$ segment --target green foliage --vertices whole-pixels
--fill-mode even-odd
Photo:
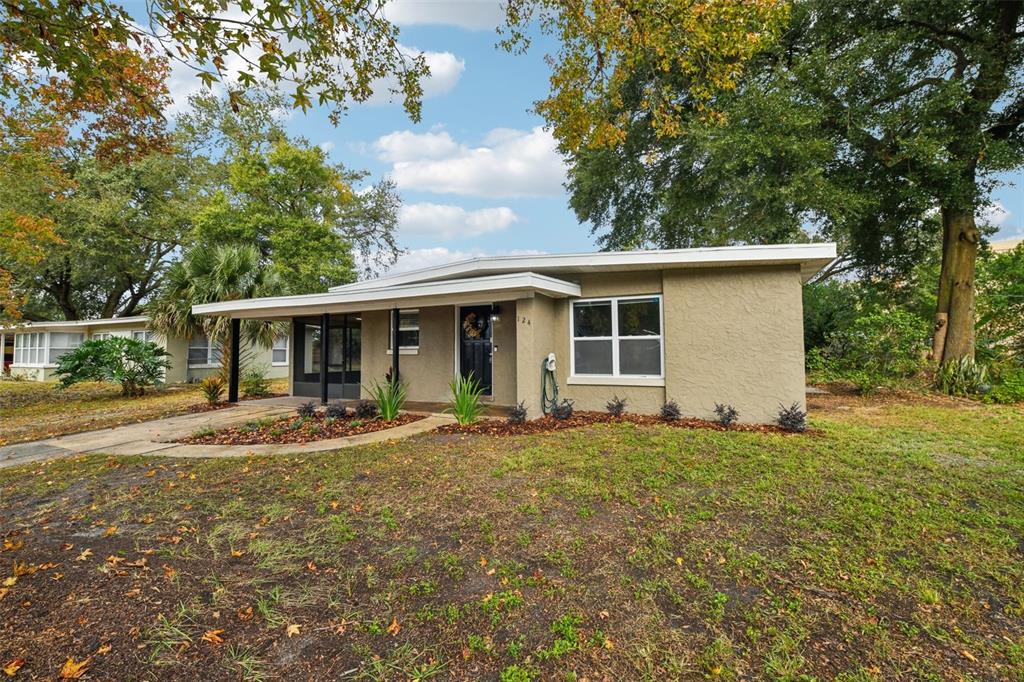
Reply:
[[[988,388],[988,373],[986,368],[970,357],[964,357],[958,360],[945,362],[937,369],[935,381],[937,389],[944,393],[956,396],[970,396],[985,392]]]
[[[1007,404],[1024,402],[1024,367],[1013,367],[1002,372],[997,383],[993,386],[991,391],[985,395],[984,399],[988,402],[1002,403]]]
[[[156,0],[137,6],[114,0],[94,0],[85,5],[75,0],[30,1],[0,4],[0,97],[29,97],[38,80],[24,74],[51,72],[67,79],[67,88],[74,98],[104,98],[126,101],[143,110],[157,110],[159,104],[125,78],[125,54],[142,45],[181,60],[191,68],[199,82],[210,88],[219,83],[229,90],[235,107],[240,93],[264,83],[290,86],[289,106],[307,111],[315,100],[331,107],[330,118],[335,125],[352,102],[365,102],[382,88],[401,99],[406,112],[415,121],[419,121],[423,92],[420,82],[429,72],[424,55],[411,52],[398,44],[398,30],[374,4],[355,2],[314,3],[302,2],[241,2],[239,12],[227,11],[228,4],[203,0]]]
[[[75,349],[64,354],[58,361],[55,373],[59,376],[63,388],[84,381],[102,381],[119,383],[124,396],[139,396],[144,394],[146,388],[162,383],[164,374],[170,366],[165,349],[152,342],[120,337],[113,337],[108,339],[86,341]]]
[[[912,377],[923,368],[925,355],[928,347],[929,331],[927,323],[919,317],[898,308],[873,311],[854,320],[849,326],[835,330],[828,335],[828,345],[823,354],[830,368],[853,378],[866,390],[894,379],[904,379]]]
[[[226,388],[226,383],[222,377],[218,375],[212,375],[206,377],[200,381],[200,389],[204,397],[208,404],[213,405],[221,402]]]
[[[1015,359],[1019,363],[1024,363],[1024,245],[1018,245],[1014,250],[979,260],[977,282],[977,294],[979,351],[993,359],[1002,358]]]
[[[406,401],[407,389],[401,382],[387,379],[384,383],[376,382],[367,389],[375,402],[381,419],[385,421],[393,421],[398,415]]]
[[[266,376],[266,366],[256,366],[250,365],[243,371],[240,383],[240,387],[244,396],[252,398],[262,398],[270,395],[270,381]]]
[[[460,425],[472,424],[482,415],[486,408],[482,401],[484,390],[480,383],[471,373],[467,376],[457,375],[450,383],[450,389],[452,393],[452,399],[449,407],[444,412],[453,414]]]

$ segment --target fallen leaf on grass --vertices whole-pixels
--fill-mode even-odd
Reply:
[[[961,653],[963,657],[972,662],[977,662],[977,661],[976,657],[966,650],[963,650]]]
[[[244,609],[238,609],[237,616],[239,620],[244,622],[250,620],[254,614],[252,606],[249,606]]]
[[[207,631],[202,635],[201,640],[215,645],[223,643],[223,639],[220,635],[225,631],[222,629],[213,629]]]
[[[107,527],[104,533],[104,537],[109,537],[113,535],[117,532],[118,527],[116,525],[112,525]]]
[[[231,556],[234,557],[240,557],[244,555],[246,551],[242,550],[233,550],[235,549],[231,550]]]
[[[24,541],[20,539],[5,539],[3,543],[3,547],[2,551],[15,551],[24,548]]]
[[[71,656],[65,662],[60,671],[59,676],[62,679],[78,679],[82,677],[86,671],[91,659],[87,658],[77,663]]]
[[[20,658],[15,658],[8,662],[3,668],[5,675],[9,677],[13,677],[24,664],[26,659]]]
[[[112,650],[112,644],[106,643],[97,648],[96,654],[104,655],[108,653]]]
[[[7,588],[12,587],[17,581],[17,576],[11,576],[3,580],[2,586]]]
[[[85,561],[88,557],[92,555],[93,553],[91,549],[86,548],[76,557],[75,561]]]
[[[106,562],[112,565],[116,566],[117,564],[125,561],[125,558],[114,555],[107,556]]]
[[[9,587],[3,587],[1,588],[0,589],[0,600],[1,600],[7,595],[9,591]]]
[[[391,625],[386,629],[392,636],[396,635],[400,632],[401,628],[400,624],[398,623],[397,618],[393,618]]]
[[[286,633],[289,638],[295,635],[300,634],[300,626],[297,624],[289,624],[286,629]]]
[[[14,560],[13,564],[13,568],[12,572],[15,577],[34,574],[38,569],[38,567],[25,562],[20,563]]]
[[[162,566],[164,574],[164,578],[169,581],[174,579],[176,575],[177,571],[172,567],[166,564]]]

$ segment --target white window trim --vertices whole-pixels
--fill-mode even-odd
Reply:
[[[388,310],[388,334],[386,354],[388,356],[392,355],[392,350],[391,345],[393,341],[394,331],[392,326],[393,320],[393,312]],[[414,346],[399,346],[399,355],[418,355],[420,345]],[[421,327],[418,321],[416,326],[403,325],[399,324],[399,331],[409,331],[414,330],[422,334]],[[399,313],[401,319],[401,313],[415,313],[419,315],[421,309],[400,309]]]
[[[15,353],[14,357],[17,358],[18,340],[19,336],[27,336],[30,334],[37,334],[43,337],[42,346],[34,346],[30,348],[38,348],[41,352],[42,362],[22,362],[12,361],[11,367],[40,368],[48,368],[55,367],[57,364],[48,363],[49,351],[49,332],[17,332],[15,335]],[[26,354],[27,348],[22,348],[22,355]]]
[[[277,362],[273,361],[274,353],[275,350],[281,350],[280,348],[276,348],[272,343],[271,350],[271,366],[289,366],[290,348],[290,335],[283,335],[284,342],[285,360],[282,362]],[[273,342],[276,343],[277,339]]]
[[[566,383],[585,385],[614,385],[663,386],[665,381],[665,366],[664,317],[663,296],[659,294],[570,299],[569,331],[570,351],[570,375]],[[600,302],[611,302],[612,336],[580,337],[581,340],[608,340],[612,342],[612,374],[605,375],[597,374],[577,374],[575,368],[575,303],[597,303]],[[618,336],[618,305],[619,301],[642,300],[655,298],[658,302],[660,331],[659,335],[631,336]],[[659,340],[661,374],[653,375],[645,375],[619,374],[619,341],[632,339]]]
[[[197,363],[187,362],[187,369],[204,369],[219,368],[221,363],[213,361],[213,353],[214,347],[209,337],[206,335],[207,362],[203,363]],[[201,348],[197,346],[192,346],[192,340],[190,337],[186,351],[186,358],[188,358],[191,350]]]

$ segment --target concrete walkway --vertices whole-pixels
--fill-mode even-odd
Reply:
[[[450,415],[430,414],[424,419],[397,427],[358,435],[299,444],[265,445],[196,445],[171,442],[203,429],[221,429],[242,424],[251,420],[277,417],[295,413],[295,400],[290,398],[247,401],[232,407],[52,438],[44,440],[0,447],[0,468],[61,457],[94,452],[119,455],[152,454],[162,456],[192,458],[233,457],[286,453],[306,453],[332,450],[411,436],[454,421]]]

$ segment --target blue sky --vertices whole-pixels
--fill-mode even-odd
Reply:
[[[561,185],[566,170],[540,117],[530,111],[532,103],[548,92],[548,68],[542,57],[555,46],[540,37],[526,55],[510,55],[496,46],[501,12],[497,0],[392,0],[388,16],[401,27],[401,44],[425,52],[433,74],[425,89],[421,121],[413,125],[399,103],[380,101],[354,106],[335,128],[329,121],[326,110],[296,111],[289,120],[290,131],[324,147],[333,160],[352,168],[369,170],[373,180],[388,176],[396,181],[404,203],[398,241],[409,253],[398,262],[401,270],[475,255],[539,251],[550,252],[587,251],[596,248],[588,226],[579,224],[567,204],[567,194]],[[1004,186],[993,195],[997,203],[985,218],[1000,227],[999,238],[1023,237],[1024,199],[1017,187]],[[171,89],[179,103],[187,91],[198,88],[193,76],[173,77]]]

